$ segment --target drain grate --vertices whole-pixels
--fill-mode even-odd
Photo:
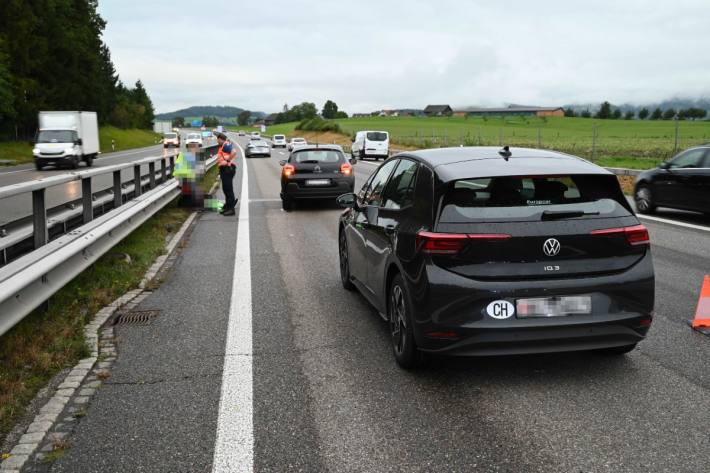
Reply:
[[[114,320],[113,325],[147,325],[151,323],[153,319],[159,315],[160,311],[158,310],[144,310],[142,311],[129,311],[120,313]]]

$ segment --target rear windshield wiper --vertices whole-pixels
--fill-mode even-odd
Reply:
[[[317,160],[304,160],[306,161],[301,161],[298,163],[303,164],[317,164],[321,162]]]
[[[549,220],[560,219],[575,218],[584,216],[589,215],[599,215],[598,211],[587,212],[582,210],[556,211],[552,211],[548,210],[542,212],[541,220]]]

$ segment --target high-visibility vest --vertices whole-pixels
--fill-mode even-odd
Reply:
[[[234,164],[230,159],[230,153],[223,152],[223,148],[225,143],[221,145],[220,146],[217,155],[217,163],[219,167],[234,165]]]
[[[194,165],[186,158],[182,152],[178,154],[174,164],[173,177],[180,179],[195,179],[195,172]]]

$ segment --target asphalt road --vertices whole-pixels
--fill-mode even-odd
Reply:
[[[627,356],[609,357],[586,353],[490,358],[434,358],[419,372],[404,372],[392,361],[386,325],[359,293],[342,290],[338,271],[337,220],[340,210],[332,204],[306,203],[292,212],[282,212],[279,197],[279,161],[287,156],[276,150],[271,159],[249,159],[249,219],[242,222],[204,213],[165,284],[141,305],[164,309],[158,323],[140,330],[126,328],[118,331],[118,360],[111,380],[99,392],[73,434],[72,447],[51,471],[210,471],[214,451],[231,282],[234,263],[234,246],[239,225],[249,224],[253,356],[253,465],[255,471],[340,471],[355,472],[404,471],[565,472],[708,472],[707,452],[710,447],[710,338],[692,331],[685,322],[693,315],[703,275],[710,272],[710,223],[679,213],[664,214],[707,227],[699,230],[647,219],[656,271],[656,316],[649,337]],[[375,164],[360,161],[355,167],[357,189],[375,168]]]

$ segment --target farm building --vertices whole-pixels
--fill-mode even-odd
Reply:
[[[264,118],[264,124],[267,125],[273,125],[276,121],[278,117],[278,113],[271,113]]]
[[[474,107],[459,109],[453,112],[454,116],[462,117],[469,116],[535,116],[539,117],[556,116],[564,116],[564,109],[561,107],[529,107],[509,106],[511,107],[491,108],[484,108]]]
[[[424,110],[424,114],[428,116],[450,116],[453,112],[452,108],[448,105],[427,105]]]

